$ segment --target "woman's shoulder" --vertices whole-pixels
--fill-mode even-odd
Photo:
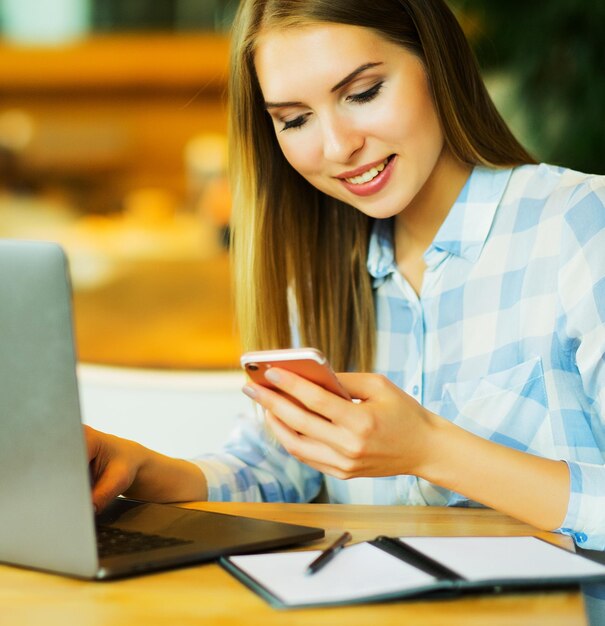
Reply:
[[[510,201],[515,201],[521,204],[543,204],[545,210],[557,213],[565,213],[579,204],[588,204],[596,208],[600,205],[605,211],[605,176],[580,172],[567,168],[544,163],[519,166],[513,169],[506,195]]]
[[[584,187],[602,190],[605,186],[605,176],[596,174],[585,173],[564,167],[545,163],[522,165],[514,168],[511,179],[518,185],[524,185],[535,190],[541,189],[544,194],[551,193],[557,191],[574,190],[579,187]]]

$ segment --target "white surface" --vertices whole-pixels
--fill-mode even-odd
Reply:
[[[605,566],[590,561],[533,537],[420,537],[418,538],[400,538],[407,544],[458,573],[468,580],[477,581],[515,579],[564,578],[569,576],[605,574]]]
[[[78,366],[78,374],[83,421],[97,429],[131,439],[160,452],[177,457],[190,458],[202,453],[218,451],[229,435],[241,414],[253,411],[251,402],[241,391],[246,376],[240,371],[203,372],[146,370],[106,367],[83,364]]]
[[[367,543],[359,543],[343,549],[324,567],[312,575],[305,575],[306,567],[321,551],[312,551],[249,555],[230,557],[231,561],[261,584],[270,590],[286,604],[315,604],[330,602],[350,601],[429,585],[435,581],[433,577],[413,567],[382,550]]]

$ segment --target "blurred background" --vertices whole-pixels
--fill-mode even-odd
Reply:
[[[227,370],[237,368],[239,348],[233,321],[226,237],[230,203],[227,181],[225,92],[230,25],[238,0],[0,0],[0,237],[55,239],[64,245],[70,258],[74,284],[74,307],[79,358],[83,363],[161,370]],[[491,94],[513,130],[538,159],[594,173],[605,173],[605,46],[601,28],[605,22],[605,2],[567,0],[499,3],[488,0],[451,0],[479,57]]]

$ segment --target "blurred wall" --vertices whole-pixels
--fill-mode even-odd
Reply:
[[[580,0],[510,0],[503,2],[488,0],[450,0],[451,4],[464,16],[473,44],[497,105],[520,139],[534,154],[537,159],[592,173],[605,174],[605,38],[602,33],[605,22],[605,2]]]

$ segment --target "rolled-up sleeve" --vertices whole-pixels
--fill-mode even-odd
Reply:
[[[567,234],[562,238],[560,280],[559,291],[562,308],[561,325],[574,349],[575,364],[580,374],[583,389],[576,392],[584,395],[584,419],[589,426],[593,438],[577,440],[573,423],[566,426],[570,448],[577,450],[576,458],[566,459],[570,473],[570,491],[567,515],[559,531],[572,536],[577,544],[586,549],[605,550],[605,421],[604,417],[605,395],[605,190],[602,178],[593,179],[593,184],[580,187],[566,216]]]
[[[567,461],[570,472],[570,495],[567,516],[558,532],[571,536],[577,545],[590,550],[605,550],[605,466]]]

